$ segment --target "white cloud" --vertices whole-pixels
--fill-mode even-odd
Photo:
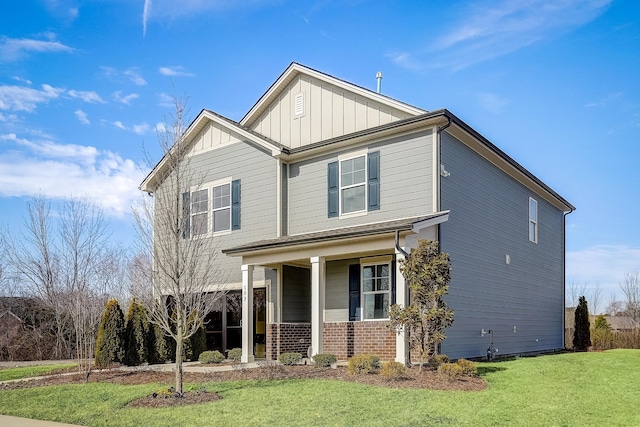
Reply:
[[[423,68],[423,64],[418,61],[413,55],[407,52],[395,52],[384,55],[389,58],[396,64],[404,68],[415,70]]]
[[[160,67],[159,69],[159,73],[165,76],[174,77],[192,77],[195,75],[191,73],[186,71],[185,71],[183,67],[181,66],[170,66],[166,67]]]
[[[82,100],[88,103],[106,103],[95,91],[83,91],[69,90],[68,93],[72,98],[77,98]]]
[[[118,81],[128,80],[132,82],[138,86],[142,86],[147,84],[147,82],[141,75],[140,71],[138,67],[132,67],[122,71],[112,67],[102,66],[101,69],[103,75],[111,80]]]
[[[126,130],[126,128],[123,124],[123,123],[119,121],[115,121],[114,123],[113,121],[114,126],[115,126],[123,130]]]
[[[11,62],[20,60],[26,57],[30,53],[63,52],[73,52],[74,49],[55,40],[39,40],[23,38],[19,39],[9,38],[4,36],[0,38],[0,58],[2,61]]]
[[[139,135],[143,135],[147,133],[150,129],[150,126],[146,123],[135,124],[130,127],[129,127],[125,125],[120,121],[116,121],[112,124],[122,130],[129,131],[133,132]]]
[[[633,247],[621,245],[596,245],[579,250],[566,252],[566,271],[567,283],[574,281],[587,284],[585,288],[589,289],[597,285],[601,288],[603,297],[607,300],[611,292],[620,295],[619,283],[623,280],[624,274],[633,271],[640,271],[640,247]]]
[[[502,0],[489,5],[485,2],[470,2],[465,6],[458,7],[462,11],[457,23],[451,23],[452,30],[437,38],[428,51],[423,53],[425,57],[429,57],[429,67],[447,67],[455,70],[511,53],[522,48],[584,25],[604,13],[613,0]]]
[[[12,79],[20,82],[25,83],[28,85],[30,85],[33,83],[30,80],[23,78],[19,76],[12,76]]]
[[[100,150],[94,147],[69,144],[57,144],[51,141],[33,141],[20,138],[13,134],[0,135],[0,141],[16,144],[14,149],[0,152],[0,197],[30,196],[34,194],[42,193],[52,198],[60,199],[71,196],[89,197],[101,205],[107,213],[116,216],[122,216],[128,213],[132,204],[139,198],[138,186],[146,174],[133,162],[107,150]]]
[[[77,110],[74,112],[79,121],[83,124],[88,125],[90,124],[90,121],[88,119],[87,115],[84,111],[80,110]]]
[[[122,91],[118,91],[113,93],[112,97],[115,101],[126,105],[130,105],[130,102],[140,97],[137,93],[133,93],[126,95],[122,96]]]
[[[151,8],[152,2],[151,0],[145,0],[143,8],[143,36],[146,36],[147,24],[148,19]]]
[[[65,90],[60,88],[55,88],[49,85],[43,84],[41,90],[26,87],[14,86],[0,86],[0,110],[21,111],[31,112],[36,109],[38,104],[46,103],[53,99],[58,98]]]
[[[171,108],[175,106],[173,97],[165,93],[159,93],[158,96],[158,100],[159,106],[167,108]]]

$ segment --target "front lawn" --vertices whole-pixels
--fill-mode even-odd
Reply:
[[[488,383],[487,389],[477,392],[398,389],[332,380],[270,380],[206,383],[207,389],[221,395],[223,399],[213,403],[158,409],[126,407],[129,401],[146,395],[158,388],[160,384],[124,385],[105,383],[75,384],[0,391],[0,412],[10,415],[61,421],[91,426],[130,426],[249,425],[414,426],[437,425],[504,425],[541,426],[640,425],[640,412],[637,407],[640,397],[640,350],[613,350],[599,353],[570,353],[479,364],[479,372]]]
[[[75,363],[73,364],[64,364],[42,365],[38,365],[22,367],[6,368],[0,369],[0,382],[5,381],[23,378],[27,378],[58,373],[68,371],[70,371],[77,366]]]

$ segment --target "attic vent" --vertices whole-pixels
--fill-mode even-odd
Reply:
[[[294,112],[295,116],[299,116],[304,114],[304,92],[302,92],[295,95],[294,108]]]

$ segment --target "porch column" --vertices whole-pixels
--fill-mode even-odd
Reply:
[[[254,361],[253,342],[253,325],[254,321],[253,316],[253,277],[254,265],[241,265],[242,275],[242,348],[241,363],[248,363]]]
[[[312,356],[323,352],[323,329],[324,315],[325,293],[325,257],[310,257],[311,265],[311,336]]]
[[[401,260],[405,259],[404,254],[396,248],[395,250],[396,260],[395,266],[396,270],[395,272],[396,282],[396,304],[402,307],[407,307],[408,303],[408,290],[407,290],[404,278],[400,270]],[[405,337],[405,332],[402,330],[396,334],[396,354],[395,361],[401,363],[408,365],[410,363],[408,347]],[[401,249],[405,250],[407,249],[403,248]]]

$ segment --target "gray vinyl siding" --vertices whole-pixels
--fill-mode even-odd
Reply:
[[[344,218],[327,218],[327,163],[339,160],[337,156],[361,149],[340,151],[328,156],[324,156],[290,164],[288,185],[289,189],[289,231],[291,235],[376,222],[387,220],[428,214],[433,212],[432,199],[433,186],[432,182],[433,158],[432,134],[430,130],[370,144],[367,148],[369,152],[380,151],[380,210],[370,211],[364,216],[355,216]]]
[[[349,321],[349,265],[354,264],[359,264],[361,260],[357,259],[349,259],[326,262],[325,291],[325,322],[345,321]]]
[[[489,334],[481,338],[481,328],[494,330],[494,343],[499,355],[553,350],[563,347],[563,282],[564,236],[563,213],[481,157],[447,133],[442,134],[441,161],[450,176],[441,178],[441,209],[451,210],[448,221],[440,225],[441,250],[450,254],[452,272],[448,302],[455,311],[454,326],[446,331],[447,337],[441,350],[452,358],[485,356],[490,341]],[[529,196],[538,201],[538,244],[528,240]],[[506,265],[506,255],[510,255],[510,264]]]
[[[285,265],[283,267],[282,306],[282,322],[305,323],[311,321],[311,273],[309,269]]]
[[[190,161],[190,165],[194,170],[199,182],[206,183],[230,177],[234,180],[241,179],[241,230],[234,230],[229,234],[209,237],[216,240],[217,251],[258,240],[277,237],[276,223],[277,213],[277,175],[276,159],[262,149],[249,143],[240,142],[194,155]],[[225,283],[240,283],[242,279],[241,274],[241,257],[228,257],[219,251],[221,275]],[[254,281],[265,280],[263,268],[254,268]]]

